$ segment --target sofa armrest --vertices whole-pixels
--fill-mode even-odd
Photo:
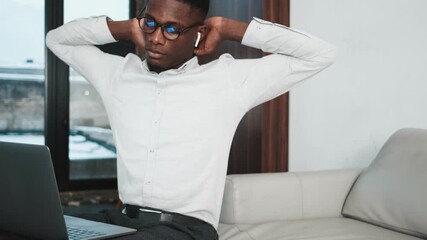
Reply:
[[[346,197],[351,187],[361,171],[361,169],[342,169],[336,170],[305,172],[272,173],[229,175],[227,177],[220,220],[221,223],[232,224],[256,224],[265,222],[326,217],[334,217],[341,216],[341,211]]]

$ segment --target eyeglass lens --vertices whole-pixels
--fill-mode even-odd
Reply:
[[[140,20],[144,22],[142,23],[140,22],[141,27],[144,32],[148,33],[152,33],[156,31],[157,27],[161,27],[162,28],[162,32],[165,37],[166,38],[172,40],[176,39],[179,35],[179,28],[171,24],[160,25],[155,21],[153,19],[147,18],[143,18]]]

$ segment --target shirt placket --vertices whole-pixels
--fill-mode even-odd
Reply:
[[[155,92],[155,105],[152,118],[150,130],[150,137],[148,157],[147,162],[144,181],[144,189],[143,202],[148,205],[152,205],[152,194],[154,186],[155,186],[154,179],[156,171],[156,165],[158,149],[159,135],[159,129],[164,103],[164,92],[162,86],[161,76],[158,76],[157,81]]]

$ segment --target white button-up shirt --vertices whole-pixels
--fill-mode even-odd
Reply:
[[[178,68],[165,71],[158,74],[149,70],[146,63],[133,53],[124,57],[106,54],[92,45],[114,42],[106,22],[106,17],[77,20],[49,32],[46,39],[47,46],[61,59],[89,80],[101,95],[109,117],[117,150],[118,185],[120,198],[126,204],[152,207],[196,217],[210,223],[216,228],[218,224],[226,174],[229,151],[235,130],[244,114],[255,106],[283,94],[297,83],[317,73],[331,64],[334,58],[334,48],[327,43],[286,27],[257,19],[251,22],[241,43],[273,54],[262,58],[237,60],[227,53],[218,59],[205,65],[199,65],[196,56]]]

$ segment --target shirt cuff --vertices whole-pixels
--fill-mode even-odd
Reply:
[[[241,43],[244,45],[255,48],[265,51],[267,50],[264,45],[266,40],[274,34],[279,29],[282,31],[289,32],[289,34],[296,34],[304,37],[313,38],[309,34],[293,29],[283,25],[264,20],[254,17],[250,23],[244,35]]]

